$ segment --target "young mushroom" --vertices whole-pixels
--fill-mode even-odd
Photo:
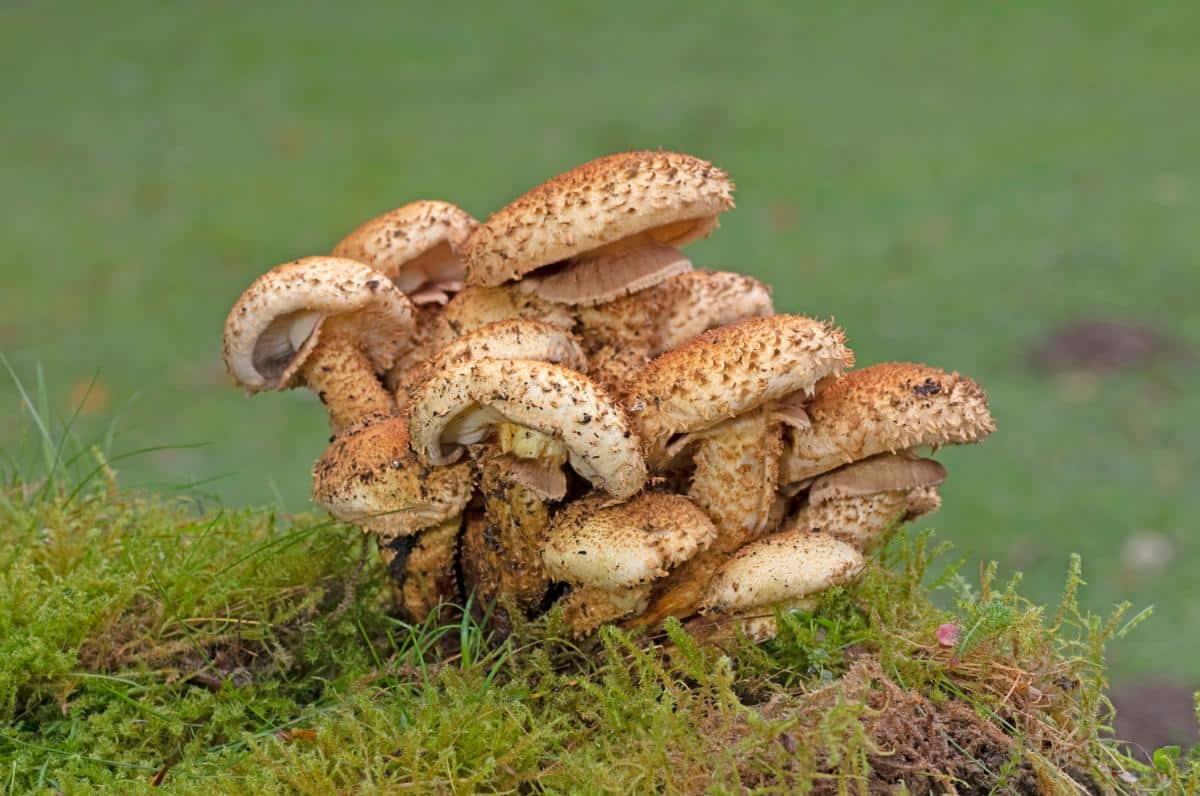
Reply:
[[[895,454],[881,454],[840,468],[815,479],[809,488],[806,502],[786,524],[785,529],[818,532],[844,541],[868,553],[885,542],[888,534],[900,525],[937,509],[940,505],[937,487],[946,479],[945,469],[937,461]]]
[[[363,262],[388,277],[416,306],[412,346],[401,356],[385,377],[385,383],[392,390],[402,374],[432,352],[441,307],[462,289],[466,266],[454,250],[479,223],[454,204],[433,200],[422,200],[410,203],[365,222],[339,242],[333,249],[333,255]]]
[[[393,413],[395,403],[376,375],[389,369],[407,344],[413,328],[413,306],[399,289],[373,269],[353,260],[331,257],[309,257],[278,266],[258,278],[238,299],[225,322],[223,356],[230,374],[251,393],[306,385],[325,403],[334,433],[370,413]]]
[[[846,464],[880,453],[905,451],[913,448],[978,442],[995,429],[984,391],[970,378],[924,365],[909,363],[885,363],[856,370],[822,384],[806,409],[812,427],[791,434],[781,461],[782,483],[798,483]]]
[[[645,609],[653,582],[667,576],[670,570],[706,549],[717,533],[710,519],[685,496],[645,492],[625,503],[616,504],[605,496],[592,496],[578,500],[561,510],[550,527],[542,553],[545,570],[552,579],[568,582],[573,589],[560,601],[565,619],[575,634],[584,635],[606,623]]]
[[[689,448],[694,448],[690,496],[714,521],[719,537],[709,550],[681,567],[657,592],[649,610],[639,622],[654,624],[669,615],[684,616],[693,611],[710,576],[723,557],[768,529],[775,509],[783,426],[795,421],[790,412],[778,410],[779,398],[812,390],[819,380],[854,364],[840,329],[803,316],[778,315],[748,320],[709,331],[655,359],[641,372],[629,390],[627,405],[638,422],[651,467],[661,468]]]
[[[401,416],[369,415],[337,436],[313,467],[313,499],[338,520],[357,525],[378,536],[378,543],[399,592],[402,612],[412,621],[420,621],[441,602],[453,602],[459,598],[456,570],[457,538],[464,510],[473,495],[474,481],[469,461],[430,468],[418,462],[410,449],[407,423]]]
[[[682,344],[706,331],[752,317],[769,315],[774,312],[769,289],[754,278],[734,273],[693,270],[676,275],[653,287],[594,307],[581,307],[578,311],[580,333],[594,360],[588,374],[605,384],[620,385],[635,378],[637,371],[655,357]]]
[[[495,286],[518,280],[520,288],[556,303],[582,307],[600,304],[652,286],[692,267],[679,248],[710,233],[716,226],[718,214],[732,207],[732,184],[725,173],[706,161],[679,153],[639,151],[598,158],[551,179],[496,212],[469,236],[461,251],[468,265],[468,285]]]
[[[776,635],[775,611],[792,609],[812,610],[820,593],[832,587],[845,584],[857,578],[864,568],[865,561],[861,553],[849,544],[824,534],[792,530],[770,535],[744,546],[718,570],[705,591],[702,601],[703,618],[689,624],[689,628],[710,639],[716,639],[739,627],[744,635],[756,642],[766,641]]]
[[[505,593],[523,610],[539,604],[548,584],[540,554],[549,518],[549,504],[564,497],[567,486],[563,467],[568,464],[576,473],[616,499],[626,499],[641,489],[647,474],[635,437],[619,405],[587,377],[558,363],[528,360],[479,359],[455,362],[440,369],[416,389],[411,404],[412,447],[422,461],[433,466],[458,461],[465,446],[470,446],[481,474],[481,484],[492,535],[492,552],[481,561],[464,561],[464,571],[471,567],[498,570],[468,578],[494,587],[493,593],[476,594],[484,601]],[[486,551],[487,545],[474,545],[471,549]]]

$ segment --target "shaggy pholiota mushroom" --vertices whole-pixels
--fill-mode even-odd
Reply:
[[[738,630],[753,641],[760,642],[774,637],[777,631],[776,611],[793,609],[812,610],[820,593],[832,587],[849,583],[858,577],[865,565],[863,555],[851,545],[824,534],[793,530],[769,535],[746,545],[721,566],[708,585],[702,599],[703,617],[688,625],[691,630],[714,639]]]
[[[649,287],[692,267],[679,248],[712,232],[719,214],[733,206],[732,184],[724,172],[705,161],[679,153],[639,151],[602,157],[554,177],[495,213],[469,236],[461,251],[468,265],[468,285],[495,286],[519,280],[520,288],[553,302],[575,306],[597,305]]]
[[[840,468],[815,479],[808,490],[805,502],[787,522],[785,529],[819,532],[846,542],[865,552],[870,552],[887,540],[887,535],[901,524],[936,510],[941,505],[937,487],[945,480],[946,470],[935,460],[897,454],[881,454]]]
[[[482,602],[503,595],[524,611],[539,605],[548,584],[540,553],[549,519],[550,504],[564,497],[567,485],[563,468],[567,465],[595,488],[617,499],[626,499],[641,489],[647,474],[637,441],[620,406],[604,390],[580,373],[557,363],[529,360],[478,359],[458,362],[442,367],[416,389],[411,404],[412,447],[425,464],[440,465],[457,461],[467,445],[479,469],[488,522],[482,533],[490,534],[491,544],[469,540],[465,548],[485,554],[483,560],[463,560],[464,577]]]
[[[456,558],[462,515],[474,492],[474,478],[469,461],[433,467],[421,464],[411,452],[407,421],[398,416],[368,415],[338,435],[313,466],[312,499],[339,520],[360,526],[378,537],[378,545],[399,592],[401,612],[412,621],[420,621],[439,604],[459,601]]]
[[[407,406],[415,389],[432,375],[453,364],[480,359],[511,359],[534,360],[561,364],[574,370],[583,371],[586,367],[586,359],[579,341],[569,332],[558,326],[538,321],[513,318],[487,324],[449,342],[434,355],[407,371],[397,387],[396,398],[398,405]]]
[[[782,482],[796,483],[858,460],[884,452],[900,452],[924,446],[936,447],[977,442],[995,430],[984,391],[970,378],[924,365],[909,363],[886,363],[855,370],[821,384],[815,397],[804,407],[812,427],[790,434],[781,462]]]
[[[684,496],[645,491],[626,503],[615,504],[608,496],[598,495],[582,498],[564,508],[555,518],[547,534],[542,556],[548,576],[569,583],[572,590],[559,601],[565,621],[577,635],[587,634],[601,625],[645,609],[653,583],[667,576],[672,569],[709,547],[717,532],[708,516]]]
[[[603,383],[614,385],[619,389],[653,358],[684,343],[706,331],[751,317],[772,315],[773,309],[769,288],[753,278],[734,273],[691,270],[674,276],[655,286],[600,305],[578,308],[579,330],[590,353],[589,374]]]
[[[377,375],[388,370],[408,344],[413,328],[413,305],[395,285],[372,268],[347,258],[308,257],[275,267],[258,278],[240,297],[227,317],[224,330],[224,359],[230,373],[249,393],[307,385],[326,406],[334,433],[370,413],[392,414],[395,404]]]
[[[641,621],[652,625],[669,615],[685,616],[695,608],[703,588],[721,558],[769,529],[775,506],[783,426],[800,422],[789,405],[778,403],[781,398],[812,390],[818,381],[854,364],[840,329],[807,317],[782,315],[750,319],[705,333],[655,359],[638,376],[629,389],[627,404],[639,427],[652,468],[668,467],[672,459],[690,454],[692,465],[689,496],[712,518],[719,535],[707,553],[693,559],[664,584]]]
[[[455,205],[442,201],[420,199],[365,222],[339,242],[333,249],[333,255],[363,262],[388,277],[417,306],[412,344],[385,377],[385,383],[392,389],[406,370],[431,353],[441,307],[462,289],[466,266],[454,250],[479,223]]]

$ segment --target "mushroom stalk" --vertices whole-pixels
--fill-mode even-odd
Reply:
[[[463,515],[458,515],[415,536],[399,537],[384,548],[384,556],[390,574],[396,583],[401,612],[409,621],[422,622],[439,604],[456,602],[459,598],[457,575],[455,567],[458,546],[457,541]]]
[[[733,418],[702,434],[694,457],[695,467],[689,497],[709,515],[719,532],[713,548],[728,553],[763,533],[767,527],[777,487],[782,439],[780,425],[772,420],[769,408],[761,408]]]
[[[364,416],[374,413],[389,415],[395,412],[394,400],[377,378],[368,358],[350,336],[329,328],[328,323],[317,345],[302,367],[302,375],[310,389],[316,393],[328,411],[332,431],[335,435]]]

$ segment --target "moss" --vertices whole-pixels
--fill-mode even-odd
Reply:
[[[863,785],[930,789],[1132,789],[1129,777],[1166,786],[1195,776],[1184,757],[1161,770],[1135,765],[1105,738],[1104,647],[1129,629],[1124,609],[1104,620],[1079,612],[1075,598],[1082,581],[1076,564],[1062,606],[1051,615],[1019,597],[1016,580],[998,587],[993,568],[969,584],[924,535],[896,540],[856,587],[831,591],[813,614],[783,614],[780,638],[760,647],[739,643],[724,651],[699,646],[676,624],[659,638],[635,637],[609,628],[582,645],[570,643],[554,615],[520,628],[503,642],[489,638],[469,616],[452,625],[409,625],[388,617],[390,593],[382,566],[356,529],[264,511],[201,511],[188,501],[144,498],[101,487],[68,499],[63,490],[8,492],[0,525],[0,780],[9,792],[138,792],[160,781],[181,793],[511,789],[606,792],[762,789],[845,793]],[[956,647],[939,647],[936,628],[947,621],[964,628]],[[935,607],[938,593],[954,601],[952,611]]]

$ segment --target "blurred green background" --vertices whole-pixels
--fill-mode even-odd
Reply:
[[[0,66],[3,76],[0,348],[27,383],[42,365],[52,404],[63,417],[82,401],[78,430],[84,438],[114,429],[113,451],[204,443],[122,460],[117,467],[126,486],[156,490],[196,489],[230,505],[279,504],[292,511],[307,509],[308,469],[327,437],[323,410],[304,390],[246,400],[232,387],[220,364],[220,328],[230,303],[257,274],[286,259],[325,251],[359,221],[417,197],[446,198],[482,217],[534,184],[593,156],[633,148],[674,148],[714,160],[739,182],[738,205],[713,237],[690,250],[699,265],[746,271],[773,284],[779,309],[837,318],[862,363],[911,358],[966,372],[988,387],[1000,431],[982,447],[946,451],[945,507],[930,523],[972,557],[1026,572],[1026,590],[1039,601],[1056,599],[1071,550],[1083,553],[1093,608],[1126,599],[1156,606],[1157,617],[1115,652],[1117,678],[1153,673],[1200,681],[1200,538],[1200,370],[1180,359],[1149,361],[1121,370],[1043,375],[1029,370],[1026,353],[1063,322],[1098,318],[1144,324],[1194,350],[1200,346],[1200,109],[1200,6],[1194,3],[906,4],[846,7],[697,3],[492,4],[454,11],[428,4],[6,3],[0,11]],[[0,441],[10,459],[27,457],[30,420],[7,377],[0,389]]]

